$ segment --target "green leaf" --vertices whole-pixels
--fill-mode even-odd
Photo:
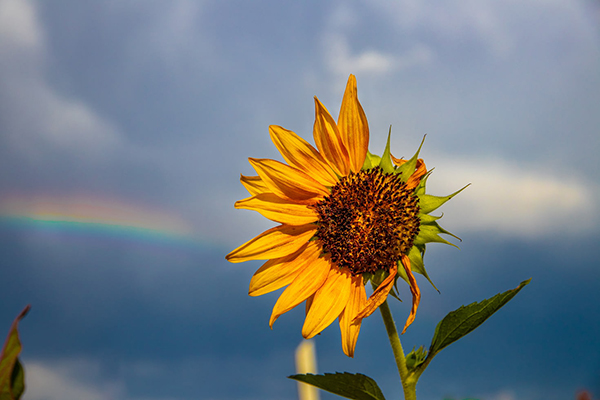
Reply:
[[[338,395],[344,397],[355,400],[386,400],[377,384],[374,380],[367,376],[359,373],[355,374],[345,372],[336,374],[326,373],[323,375],[303,374],[289,376],[289,378],[315,386],[321,389]]]
[[[531,281],[531,278],[522,282],[518,287],[496,295],[492,298],[470,304],[466,306],[462,306],[456,310],[451,312],[437,325],[429,351],[428,359],[433,357],[444,348],[457,340],[471,332],[479,326],[488,318],[497,311],[509,301],[526,285]]]
[[[17,317],[14,321],[11,327],[0,357],[0,400],[18,400],[24,391],[24,376],[23,369],[18,359],[20,353],[22,348],[18,333],[18,322],[26,315],[30,308],[29,304]]]

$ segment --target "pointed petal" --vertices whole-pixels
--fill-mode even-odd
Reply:
[[[358,314],[364,307],[367,301],[365,289],[362,276],[357,276],[352,278],[351,289],[351,293],[346,306],[339,318],[339,323],[341,334],[342,347],[345,354],[350,357],[353,357],[355,348],[359,333],[362,321],[362,319],[354,320]]]
[[[258,236],[235,249],[226,256],[227,260],[234,263],[242,262],[250,260],[255,260],[277,258],[286,256],[298,250],[313,237],[316,232],[316,225],[308,224],[303,226],[296,226],[282,225],[269,229]]]
[[[361,170],[368,150],[369,136],[369,131],[367,119],[359,100],[358,102],[356,79],[354,75],[350,75],[348,80],[347,85],[342,102],[337,125],[343,142],[348,152],[351,171],[356,172]]]
[[[256,195],[262,193],[271,192],[259,176],[247,176],[241,175],[240,181],[243,185],[248,191],[252,195]]]
[[[311,305],[302,329],[302,334],[305,339],[310,339],[331,324],[334,320],[338,318],[346,306],[351,292],[352,277],[350,271],[346,268],[339,269],[336,265],[330,269],[329,275],[326,280],[315,294]]]
[[[405,255],[402,255],[402,264],[407,275],[410,283],[410,289],[412,296],[412,306],[410,314],[406,322],[401,334],[403,334],[410,325],[411,325],[415,318],[416,314],[420,301],[421,294],[415,278],[411,270],[409,257]]]
[[[249,292],[249,296],[259,296],[279,289],[290,284],[307,265],[315,260],[319,255],[322,249],[314,240],[294,253],[285,257],[269,260],[258,269],[253,276],[250,283]]]
[[[318,257],[313,262],[308,264],[288,287],[282,292],[273,309],[269,324],[272,328],[273,324],[279,316],[295,307],[307,299],[317,291],[323,284],[327,278],[330,269],[334,268],[327,257]]]
[[[318,199],[329,194],[329,190],[324,186],[303,172],[297,169],[277,161],[268,159],[257,159],[249,158],[250,163],[255,169],[264,183],[269,189],[269,191],[281,197],[294,201],[308,203],[313,203]]]
[[[389,274],[371,295],[363,308],[355,318],[355,321],[359,319],[363,319],[369,316],[386,300],[388,295],[394,284],[395,278],[397,272],[397,268],[395,264],[390,270]]]
[[[326,186],[334,186],[338,181],[337,175],[331,169],[320,153],[310,144],[293,132],[278,126],[271,125],[269,129],[272,141],[278,149],[287,163],[292,166],[303,171],[321,183]]]
[[[302,225],[311,223],[317,221],[318,215],[313,209],[304,204],[299,204],[283,199],[272,193],[263,193],[235,202],[235,208],[248,209],[257,211],[267,218],[279,223],[291,225]]]
[[[313,134],[315,142],[319,151],[336,174],[340,176],[346,176],[349,172],[349,163],[348,152],[341,139],[337,125],[324,105],[315,97],[315,120]]]

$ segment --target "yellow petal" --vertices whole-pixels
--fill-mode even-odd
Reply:
[[[389,293],[394,284],[395,278],[397,271],[397,267],[395,263],[390,270],[388,276],[384,280],[370,296],[362,310],[358,314],[355,319],[356,322],[359,319],[363,319],[369,316],[386,300]]]
[[[262,193],[246,199],[240,200],[235,203],[235,208],[248,209],[257,211],[267,218],[279,223],[291,225],[302,225],[311,223],[317,221],[318,215],[313,209],[303,204],[299,204],[283,199],[272,193]]]
[[[353,357],[355,348],[361,325],[362,319],[354,320],[358,314],[364,307],[367,301],[365,289],[362,276],[357,276],[352,278],[351,291],[346,307],[339,318],[339,324],[341,333],[342,347],[345,354],[350,357]]]
[[[321,251],[320,246],[313,241],[304,246],[299,250],[285,257],[269,260],[258,269],[253,276],[250,283],[249,292],[249,296],[257,296],[277,290],[291,283],[304,268],[318,257]]]
[[[313,203],[324,196],[329,194],[329,190],[324,186],[303,172],[295,168],[274,160],[266,159],[257,159],[249,158],[250,163],[255,169],[264,183],[269,189],[269,191],[283,198],[298,202]]]
[[[415,278],[411,270],[410,258],[406,255],[402,255],[402,263],[407,275],[409,280],[412,297],[412,305],[411,312],[407,320],[403,329],[402,334],[406,331],[407,327],[411,325],[415,318],[416,314],[420,301],[421,294]]]
[[[316,232],[316,226],[311,224],[301,226],[296,226],[282,225],[269,229],[258,236],[235,249],[226,256],[227,260],[234,263],[242,262],[250,260],[255,260],[277,258],[283,257],[295,252],[303,246]]]
[[[321,155],[314,147],[296,134],[279,126],[271,125],[269,129],[272,141],[278,149],[288,164],[303,171],[318,181],[326,186],[333,186],[337,183],[338,179]]]
[[[364,163],[368,149],[369,137],[369,130],[366,116],[358,99],[356,81],[354,75],[350,75],[343,98],[337,125],[343,142],[348,152],[351,170],[354,172],[360,171]]]
[[[269,190],[260,177],[256,176],[247,176],[241,175],[240,181],[248,191],[252,195],[257,195],[257,194],[269,192]]]
[[[350,271],[346,268],[341,269],[334,265],[330,271],[327,279],[315,294],[302,329],[302,334],[305,339],[309,339],[319,333],[333,322],[337,318],[338,318],[346,306],[351,293],[352,277]]]
[[[295,307],[307,299],[317,291],[322,286],[326,279],[332,266],[326,257],[318,257],[313,262],[308,264],[300,273],[296,278],[282,293],[275,305],[269,323],[271,327],[278,317]]]
[[[342,141],[336,124],[330,114],[321,102],[315,96],[315,120],[313,132],[314,139],[318,149],[332,169],[340,176],[346,176],[349,172],[349,162],[347,150]]]

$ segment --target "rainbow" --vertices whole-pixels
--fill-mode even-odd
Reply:
[[[101,238],[115,240],[174,243],[178,242],[191,244],[195,242],[191,225],[175,213],[154,209],[144,205],[128,203],[121,200],[80,195],[70,196],[30,195],[14,194],[0,197],[0,227],[11,232],[20,231],[60,235],[73,235],[86,238]]]

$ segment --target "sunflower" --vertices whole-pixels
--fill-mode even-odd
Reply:
[[[271,327],[277,318],[301,303],[306,301],[306,315],[302,331],[303,338],[312,338],[338,318],[341,332],[343,352],[353,358],[362,320],[374,312],[391,294],[397,296],[395,286],[399,277],[408,283],[412,297],[412,307],[403,331],[414,321],[420,298],[420,289],[412,272],[423,274],[431,283],[423,264],[423,256],[427,242],[448,242],[438,234],[450,234],[437,224],[439,217],[428,215],[460,191],[444,197],[425,195],[425,184],[429,174],[422,159],[418,158],[419,150],[410,160],[398,159],[390,155],[389,138],[383,156],[379,157],[368,152],[369,132],[367,120],[357,96],[356,78],[350,74],[343,98],[337,124],[322,103],[315,97],[314,147],[296,134],[279,126],[269,126],[270,137],[287,163],[266,159],[248,158],[258,176],[241,176],[241,182],[252,196],[234,203],[236,208],[255,210],[279,224],[240,246],[227,255],[226,259],[234,263],[252,260],[267,260],[256,272],[250,281],[249,296],[258,296],[286,287],[275,304],[269,323]],[[371,280],[375,289],[368,299],[365,286]]]

